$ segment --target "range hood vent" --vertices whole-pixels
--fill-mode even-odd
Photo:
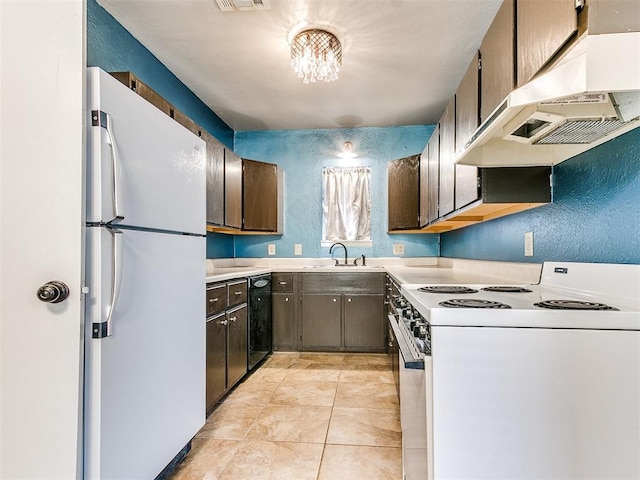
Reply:
[[[535,144],[547,145],[562,144],[589,144],[601,139],[607,135],[622,127],[625,123],[617,119],[569,119],[554,130],[538,139]]]
[[[462,149],[456,152],[455,163],[485,167],[554,165],[640,126],[640,32],[621,33],[585,36],[552,68],[510,93],[505,100],[476,131]]]
[[[270,10],[270,5],[269,0],[215,0],[219,7],[223,12],[240,11]]]

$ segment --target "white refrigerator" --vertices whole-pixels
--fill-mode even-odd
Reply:
[[[87,68],[87,143],[85,300],[86,322],[84,405],[84,477],[92,479],[154,479],[189,442],[205,421],[205,260],[206,256],[205,179],[205,145],[203,141],[105,72],[97,68]]]

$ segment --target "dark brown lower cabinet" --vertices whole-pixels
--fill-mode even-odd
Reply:
[[[333,350],[340,349],[342,342],[341,328],[342,322],[342,302],[341,295],[337,294],[302,293],[302,350],[311,349],[316,350],[320,349]]]
[[[247,283],[245,279],[226,283],[212,284],[207,285],[206,353],[206,411],[210,412],[218,401],[246,374],[248,365],[248,338],[247,291]]]
[[[370,295],[344,295],[344,346],[349,349],[354,348],[369,351],[385,351],[385,319],[381,312],[384,312],[384,297],[382,294]]]
[[[293,293],[272,293],[272,307],[273,329],[273,351],[297,351],[297,344],[295,334],[296,331],[295,326],[296,322],[295,311],[295,298]]]
[[[208,319],[206,325],[206,402],[207,410],[210,410],[217,400],[225,393],[226,387],[226,315],[224,312]]]
[[[300,339],[300,351],[319,351],[386,352],[386,334],[384,306],[384,274],[372,273],[345,274],[315,273],[313,274],[302,274],[301,278]]]
[[[226,388],[228,389],[235,385],[247,372],[248,352],[248,328],[247,305],[245,304],[228,311],[227,312],[227,368],[227,383]]]

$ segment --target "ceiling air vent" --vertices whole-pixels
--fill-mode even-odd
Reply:
[[[215,0],[221,10],[224,12],[237,11],[245,11],[266,10],[270,10],[270,5],[269,0]]]

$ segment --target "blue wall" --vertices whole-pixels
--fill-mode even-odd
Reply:
[[[236,153],[245,158],[251,158],[276,163],[283,169],[285,177],[284,234],[280,236],[235,237],[236,257],[267,257],[267,243],[276,243],[277,257],[294,257],[294,243],[302,244],[303,257],[329,257],[328,248],[320,246],[322,231],[322,206],[321,173],[324,166],[371,166],[372,216],[371,222],[373,246],[369,248],[359,247],[349,247],[349,256],[392,256],[392,244],[399,241],[405,243],[405,256],[438,256],[438,235],[387,235],[387,164],[389,160],[421,153],[433,130],[433,126],[410,126],[406,127],[268,131],[235,132]],[[343,144],[347,140],[353,143],[357,157],[349,160],[337,158]]]
[[[118,22],[94,0],[87,0],[87,66],[97,66],[106,71],[130,71],[174,106],[228,147],[233,148],[233,130],[213,112],[149,51],[141,44]]]
[[[130,71],[164,98],[228,147],[233,148],[234,132],[149,51],[139,42],[118,22],[94,0],[87,0],[87,65],[99,67],[106,71]],[[207,233],[207,258],[218,258],[233,257],[234,253],[233,237]]]
[[[604,263],[640,263],[640,129],[636,129],[558,165],[554,168],[554,199],[553,204],[441,235],[441,256],[447,257],[524,262],[564,261]],[[524,257],[524,234],[527,230],[534,233],[534,257]]]
[[[284,236],[233,237],[229,235],[207,234],[207,258],[266,256],[266,243],[276,243],[278,257],[293,257],[293,244],[302,243],[304,257],[328,256],[328,249],[320,247],[321,225],[321,170],[323,166],[343,165],[335,156],[346,139],[352,141],[360,156],[349,165],[370,165],[372,169],[372,231],[374,243],[373,248],[351,249],[350,255],[392,256],[392,242],[399,241],[405,243],[406,256],[442,256],[501,261],[540,262],[549,260],[591,262],[640,263],[640,128],[558,165],[555,169],[554,204],[440,235],[386,235],[386,163],[392,159],[421,152],[433,128],[428,126],[409,127],[251,132],[236,132],[235,149],[241,156],[279,163],[286,173]],[[87,64],[111,71],[130,71],[230,148],[234,148],[234,132],[158,60],[94,0],[87,0]],[[534,231],[534,257],[524,257],[524,234],[528,231]]]

